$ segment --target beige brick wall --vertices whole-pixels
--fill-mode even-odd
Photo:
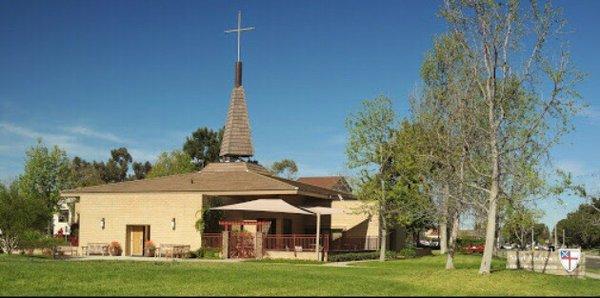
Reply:
[[[80,247],[89,243],[119,241],[125,253],[126,247],[126,225],[150,225],[150,237],[156,244],[165,243],[190,245],[192,249],[197,249],[200,245],[200,237],[194,226],[197,218],[196,214],[202,207],[202,194],[198,193],[125,193],[117,194],[81,194],[78,209],[80,220]],[[172,230],[171,223],[172,218],[176,218],[176,229]],[[100,220],[105,217],[105,229],[101,229]]]
[[[332,229],[344,229],[346,236],[378,236],[378,217],[376,213],[371,217],[364,213],[367,206],[365,202],[357,200],[337,200],[332,202],[332,207],[344,211],[341,213],[331,215],[331,225]]]

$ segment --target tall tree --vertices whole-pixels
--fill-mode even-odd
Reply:
[[[288,159],[282,159],[284,160],[277,161],[273,163],[270,167],[271,171],[273,171],[276,175],[281,176],[288,179],[295,179],[298,171],[298,168],[294,160]]]
[[[433,47],[427,54],[421,68],[421,75],[424,84],[422,94],[411,99],[411,107],[414,120],[423,130],[422,134],[418,136],[422,144],[420,154],[425,156],[429,164],[429,172],[425,174],[427,178],[428,190],[431,196],[436,199],[440,236],[440,252],[445,253],[448,248],[446,269],[454,269],[453,259],[456,248],[456,239],[458,235],[459,223],[459,218],[470,206],[470,199],[473,195],[466,190],[464,184],[470,173],[468,166],[475,154],[468,155],[464,146],[465,140],[471,136],[465,124],[472,118],[477,116],[470,112],[470,104],[474,104],[468,100],[475,92],[475,86],[470,78],[470,73],[465,62],[467,53],[462,48],[462,35],[450,33],[436,38]],[[450,233],[448,238],[448,224]]]
[[[3,252],[10,254],[20,245],[26,233],[33,230],[38,231],[44,231],[47,227],[48,212],[44,202],[36,198],[29,198],[21,194],[19,190],[19,182],[15,181],[8,187],[0,183],[0,247]]]
[[[424,228],[433,226],[436,216],[435,207],[431,196],[427,189],[426,176],[430,170],[430,166],[426,158],[421,153],[424,144],[420,138],[426,131],[418,124],[403,120],[396,130],[392,139],[391,154],[388,158],[389,167],[386,167],[386,179],[389,186],[389,196],[387,210],[388,222],[419,232]]]
[[[129,169],[129,165],[132,161],[132,157],[128,151],[126,147],[121,147],[116,149],[111,150],[111,157],[108,161],[107,166],[111,173],[116,174],[112,179],[117,181],[110,181],[113,182],[120,182],[125,181]]]
[[[51,234],[50,226],[53,213],[57,210],[60,197],[60,191],[72,187],[70,164],[65,152],[56,146],[51,149],[47,148],[40,139],[37,144],[27,150],[24,172],[19,178],[18,182],[19,190],[19,194],[30,200],[38,202],[40,211],[34,225],[45,225]]]
[[[360,181],[359,190],[359,198],[376,202],[377,213],[379,217],[380,255],[380,260],[385,261],[386,242],[387,236],[390,226],[388,220],[388,211],[387,207],[391,198],[388,194],[390,185],[386,185],[386,167],[389,167],[388,160],[392,153],[391,147],[392,137],[397,126],[395,116],[390,99],[384,96],[380,96],[372,100],[363,101],[362,108],[358,113],[350,115],[345,123],[349,131],[349,138],[346,149],[349,169],[357,169]]]
[[[600,198],[594,198],[588,203],[581,204],[578,209],[568,214],[566,218],[559,221],[556,226],[558,232],[560,233],[564,231],[566,237],[566,241],[565,245],[570,246],[579,245],[583,248],[596,248],[600,246]]]
[[[74,187],[84,187],[98,185],[105,183],[102,179],[102,174],[97,167],[93,164],[86,161],[81,158],[76,156],[72,159],[70,164],[72,181]]]
[[[193,162],[191,157],[185,152],[178,150],[174,150],[169,153],[165,152],[161,153],[158,158],[154,165],[146,177],[151,178],[165,176],[169,175],[187,173],[195,171],[196,169]]]
[[[202,127],[193,132],[192,135],[187,137],[182,149],[192,158],[197,170],[201,169],[209,163],[218,161],[219,157],[221,141],[223,136],[223,129],[216,131],[206,127]]]
[[[132,166],[134,173],[133,177],[132,178],[136,180],[144,179],[152,169],[152,164],[148,161],[144,162],[146,163],[137,162],[133,162]]]
[[[477,87],[478,97],[469,100],[482,101],[483,105],[475,105],[471,113],[487,116],[485,121],[469,123],[480,137],[467,142],[465,146],[470,149],[486,149],[487,161],[475,166],[480,178],[467,185],[487,193],[486,211],[487,219],[485,248],[479,272],[489,275],[497,230],[498,210],[504,187],[519,178],[519,163],[513,164],[510,159],[540,161],[546,158],[550,148],[563,134],[571,129],[570,118],[579,109],[575,101],[579,96],[574,89],[575,84],[582,79],[582,75],[571,66],[568,52],[562,47],[548,44],[560,39],[565,22],[559,11],[548,2],[541,6],[538,1],[531,1],[529,5],[521,5],[519,1],[471,1],[447,0],[442,15],[455,33],[463,37],[462,46],[469,55],[467,63],[470,67],[471,77]],[[558,60],[552,60],[551,49],[559,49]],[[542,90],[548,86],[549,90],[542,95]]]
[[[531,242],[531,230],[534,229],[541,216],[541,213],[521,205],[510,205],[507,209],[507,215],[502,228],[502,233],[504,240],[512,243],[517,242],[522,249],[527,244]]]

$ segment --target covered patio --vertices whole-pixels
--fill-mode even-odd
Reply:
[[[210,208],[211,211],[224,211],[224,219],[219,222],[223,230],[221,233],[203,233],[203,247],[220,248],[223,257],[230,258],[283,258],[317,260],[322,261],[326,260],[332,241],[330,231],[331,215],[342,212],[331,207],[297,204],[303,200],[274,198],[262,198]],[[377,239],[369,239],[365,237],[355,237],[358,239],[345,239],[346,243],[353,243],[353,245],[342,247],[340,238],[333,242],[337,250],[367,250],[376,249]]]

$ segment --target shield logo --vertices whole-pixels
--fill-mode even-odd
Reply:
[[[581,253],[580,249],[559,249],[559,255],[560,261],[562,265],[567,272],[572,272],[576,269],[579,262],[581,258]]]

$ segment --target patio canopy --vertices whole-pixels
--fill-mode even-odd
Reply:
[[[292,205],[288,203],[281,199],[259,199],[235,204],[211,208],[211,210],[228,210],[249,211],[272,212],[310,215],[314,214],[312,213]]]
[[[318,207],[301,207],[301,208],[309,211],[315,214],[327,215],[336,214],[342,213],[342,210],[333,208],[316,206]]]

